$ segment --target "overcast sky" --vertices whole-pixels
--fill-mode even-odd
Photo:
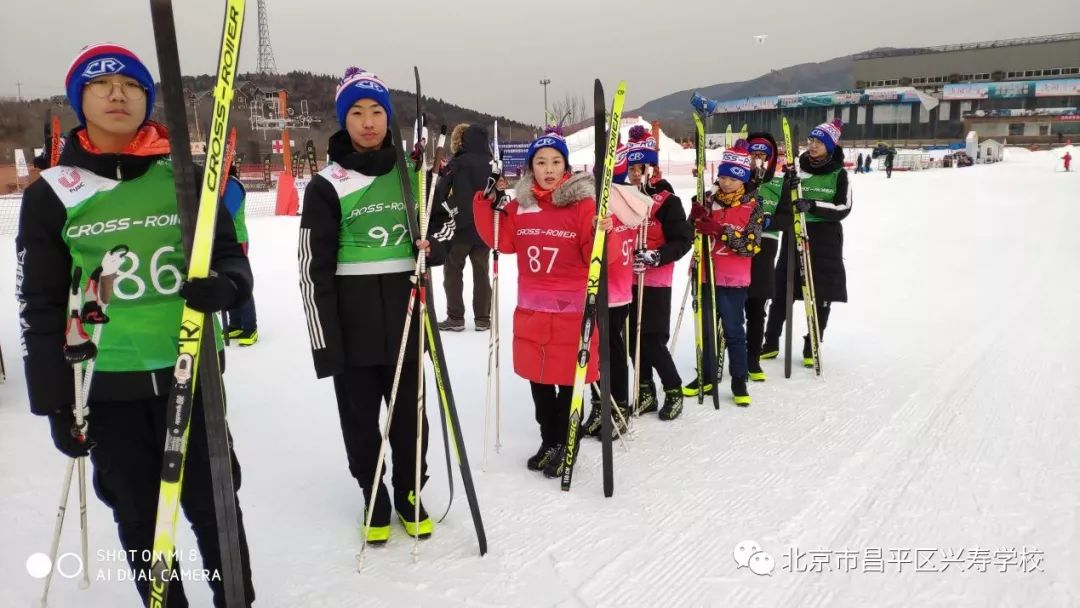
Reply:
[[[894,1],[854,0],[835,2],[640,0],[588,0],[532,2],[477,0],[442,2],[387,0],[267,0],[272,45],[279,72],[300,69],[339,75],[348,64],[375,71],[393,88],[413,90],[411,65],[419,65],[425,94],[471,108],[538,124],[543,118],[542,78],[550,78],[549,101],[574,93],[591,101],[592,78],[601,77],[609,95],[618,79],[628,80],[628,109],[674,91],[757,77],[767,71],[806,61],[819,61],[880,46],[936,45],[1080,31],[1080,0],[906,0]],[[147,0],[34,0],[3,3],[4,28],[0,35],[0,96],[15,96],[20,81],[24,98],[62,93],[64,75],[75,53],[87,42],[116,41],[131,47],[158,75]],[[174,1],[183,73],[211,73],[214,69],[223,11],[222,0]],[[255,70],[258,44],[257,0],[250,0],[240,70]],[[763,46],[753,42],[756,34],[769,35]]]

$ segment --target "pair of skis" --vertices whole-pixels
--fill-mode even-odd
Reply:
[[[230,608],[248,605],[243,580],[236,499],[220,367],[213,331],[213,317],[184,306],[180,328],[179,353],[174,368],[174,382],[170,393],[161,481],[152,554],[149,606],[166,606],[169,582],[180,577],[174,570],[175,536],[190,424],[195,399],[196,379],[201,390],[221,558],[225,602]],[[191,155],[176,36],[171,0],[150,0],[150,5],[167,124],[170,134],[171,154],[183,244],[188,264],[188,279],[206,278],[209,274],[220,188],[228,169],[224,157],[228,124],[235,84],[246,5],[244,0],[227,0],[219,51],[213,108],[205,168],[199,185]],[[205,340],[207,323],[212,328]]]
[[[697,233],[695,237],[695,257],[691,266],[691,280],[694,299],[697,369],[698,403],[703,404],[707,385],[712,387],[712,400],[715,409],[720,409],[718,383],[722,372],[723,344],[718,346],[716,304],[715,274],[713,270],[712,241],[710,237]],[[696,110],[693,114],[696,136],[695,141],[697,184],[697,201],[708,209],[710,205],[706,199],[705,174],[705,137],[703,117]]]
[[[801,187],[791,189],[789,194],[793,219],[792,232],[787,240],[789,244],[784,252],[787,257],[786,287],[785,348],[785,377],[790,378],[792,372],[793,340],[792,314],[793,308],[795,271],[795,258],[798,258],[802,292],[815,374],[821,377],[822,369],[820,350],[820,328],[817,316],[816,297],[813,279],[812,259],[810,253],[810,241],[807,233],[805,213],[800,213],[794,204],[801,196]],[[787,166],[795,170],[798,155],[794,137],[787,118],[783,116],[782,123],[785,146],[785,157]]]
[[[612,436],[610,387],[610,375],[605,368],[610,358],[607,335],[608,330],[606,264],[606,233],[597,226],[590,257],[585,300],[571,403],[567,439],[565,447],[561,488],[565,492],[570,490],[583,414],[583,400],[592,339],[597,325],[600,333],[599,353],[600,357],[601,425],[604,495],[609,498],[613,493]],[[608,215],[608,207],[626,88],[626,81],[620,82],[614,96],[606,137],[603,129],[605,100],[601,83],[597,79],[594,84],[594,123],[597,161],[594,170],[600,172],[602,154],[602,173],[596,181],[597,222]],[[606,140],[606,145],[601,149],[600,143]]]

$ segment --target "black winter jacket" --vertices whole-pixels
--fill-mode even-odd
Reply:
[[[321,175],[315,175],[306,189],[300,228],[299,260],[301,293],[306,315],[316,376],[322,378],[344,373],[347,368],[396,364],[412,284],[410,271],[373,275],[337,275],[339,240],[342,219],[340,201],[332,184]],[[388,135],[381,150],[360,153],[354,149],[346,131],[339,131],[330,138],[328,149],[330,160],[345,168],[371,176],[385,175],[395,168],[396,148]],[[405,360],[415,361],[418,311],[413,311]],[[447,250],[441,241],[428,237],[432,247],[426,264],[432,266],[441,264]],[[442,221],[432,215],[429,236],[443,230]]]
[[[492,158],[488,148],[488,134],[482,126],[471,125],[464,131],[461,147],[447,165],[437,183],[434,195],[435,207],[432,211],[433,221],[438,221],[446,228],[440,233],[432,233],[440,240],[449,240],[454,243],[467,243],[475,246],[486,247],[476,231],[473,218],[472,204],[475,193],[483,190],[491,171],[490,163]]]

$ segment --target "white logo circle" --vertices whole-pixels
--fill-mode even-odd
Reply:
[[[52,569],[52,564],[50,558],[44,553],[39,552],[30,555],[26,561],[26,567],[29,575],[36,579],[42,579],[46,577]]]

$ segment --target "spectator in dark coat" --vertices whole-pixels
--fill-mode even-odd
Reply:
[[[858,155],[857,160],[855,166],[855,173],[863,173],[864,155],[860,152]]]
[[[444,266],[444,286],[447,303],[447,318],[437,325],[442,331],[463,331],[465,311],[463,295],[463,275],[466,259],[471,263],[473,274],[473,311],[476,331],[484,331],[490,329],[490,309],[491,289],[489,281],[489,250],[479,237],[473,221],[472,200],[477,191],[482,191],[491,172],[492,157],[488,147],[488,135],[485,129],[477,125],[460,124],[451,134],[451,151],[453,156],[442,172],[435,189],[433,216],[448,216],[449,220],[441,233],[432,235],[436,239],[450,242]]]
[[[890,148],[886,154],[885,159],[885,167],[888,179],[890,178],[893,170],[895,155],[895,149]]]

